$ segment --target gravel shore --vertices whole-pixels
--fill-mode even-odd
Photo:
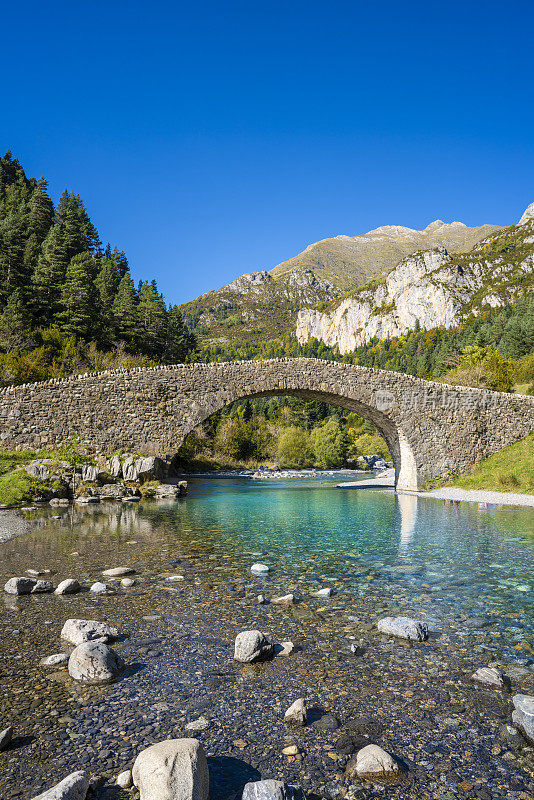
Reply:
[[[527,507],[534,507],[534,495],[514,493],[476,490],[467,490],[455,487],[447,487],[428,492],[418,492],[418,496],[426,498],[441,499],[453,501],[462,501],[489,504],[507,505]]]

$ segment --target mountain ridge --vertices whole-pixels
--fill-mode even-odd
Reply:
[[[297,317],[296,336],[301,346],[313,338],[339,349],[342,354],[351,352],[375,339],[388,339],[401,336],[418,328],[428,330],[438,327],[448,328],[457,325],[468,316],[483,313],[484,309],[502,306],[517,299],[532,288],[534,281],[534,203],[526,210],[518,224],[499,229],[474,245],[469,252],[452,254],[442,247],[417,252],[403,259],[385,275],[353,290],[324,309],[301,309]]]
[[[201,342],[223,342],[238,336],[250,341],[260,341],[266,338],[274,338],[287,331],[295,329],[298,313],[302,308],[328,304],[345,293],[390,270],[404,257],[418,250],[444,245],[451,253],[470,248],[489,233],[500,230],[499,226],[486,224],[472,228],[460,222],[445,223],[441,220],[434,220],[422,231],[398,225],[386,225],[356,236],[342,234],[310,244],[300,253],[268,270],[259,270],[246,273],[217,290],[211,290],[180,307],[187,324],[194,329]]]

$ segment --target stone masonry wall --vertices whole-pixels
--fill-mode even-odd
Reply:
[[[174,455],[188,433],[198,424],[234,400],[266,394],[292,394],[308,399],[318,399],[353,410],[373,422],[385,437],[395,461],[398,489],[415,490],[424,481],[450,470],[460,470],[534,431],[534,398],[449,386],[397,373],[313,359],[278,359],[266,361],[197,364],[110,371],[0,390],[0,447],[10,449],[39,449],[63,444],[76,433],[86,451],[110,453],[120,450],[167,456]]]

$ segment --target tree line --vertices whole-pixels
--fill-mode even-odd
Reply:
[[[102,360],[110,362],[130,363],[141,355],[146,363],[174,363],[186,360],[196,348],[195,338],[185,324],[179,306],[167,305],[154,280],[141,282],[135,287],[125,252],[109,245],[103,248],[97,229],[91,221],[79,195],[65,189],[56,208],[49,196],[45,179],[28,178],[19,162],[8,151],[0,160],[0,350],[0,377],[9,382],[44,378],[62,371],[66,373],[79,363]]]

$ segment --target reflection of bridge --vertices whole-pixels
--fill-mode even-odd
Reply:
[[[110,371],[3,389],[0,395],[0,446],[7,448],[39,448],[60,444],[76,433],[89,450],[109,453],[118,449],[172,456],[192,429],[217,411],[236,400],[254,396],[282,394],[327,402],[354,411],[372,422],[386,439],[395,463],[397,490],[416,490],[424,480],[438,476],[445,471],[461,469],[534,431],[534,398],[448,386],[397,373],[314,359],[280,359],[276,360],[183,365]]]

